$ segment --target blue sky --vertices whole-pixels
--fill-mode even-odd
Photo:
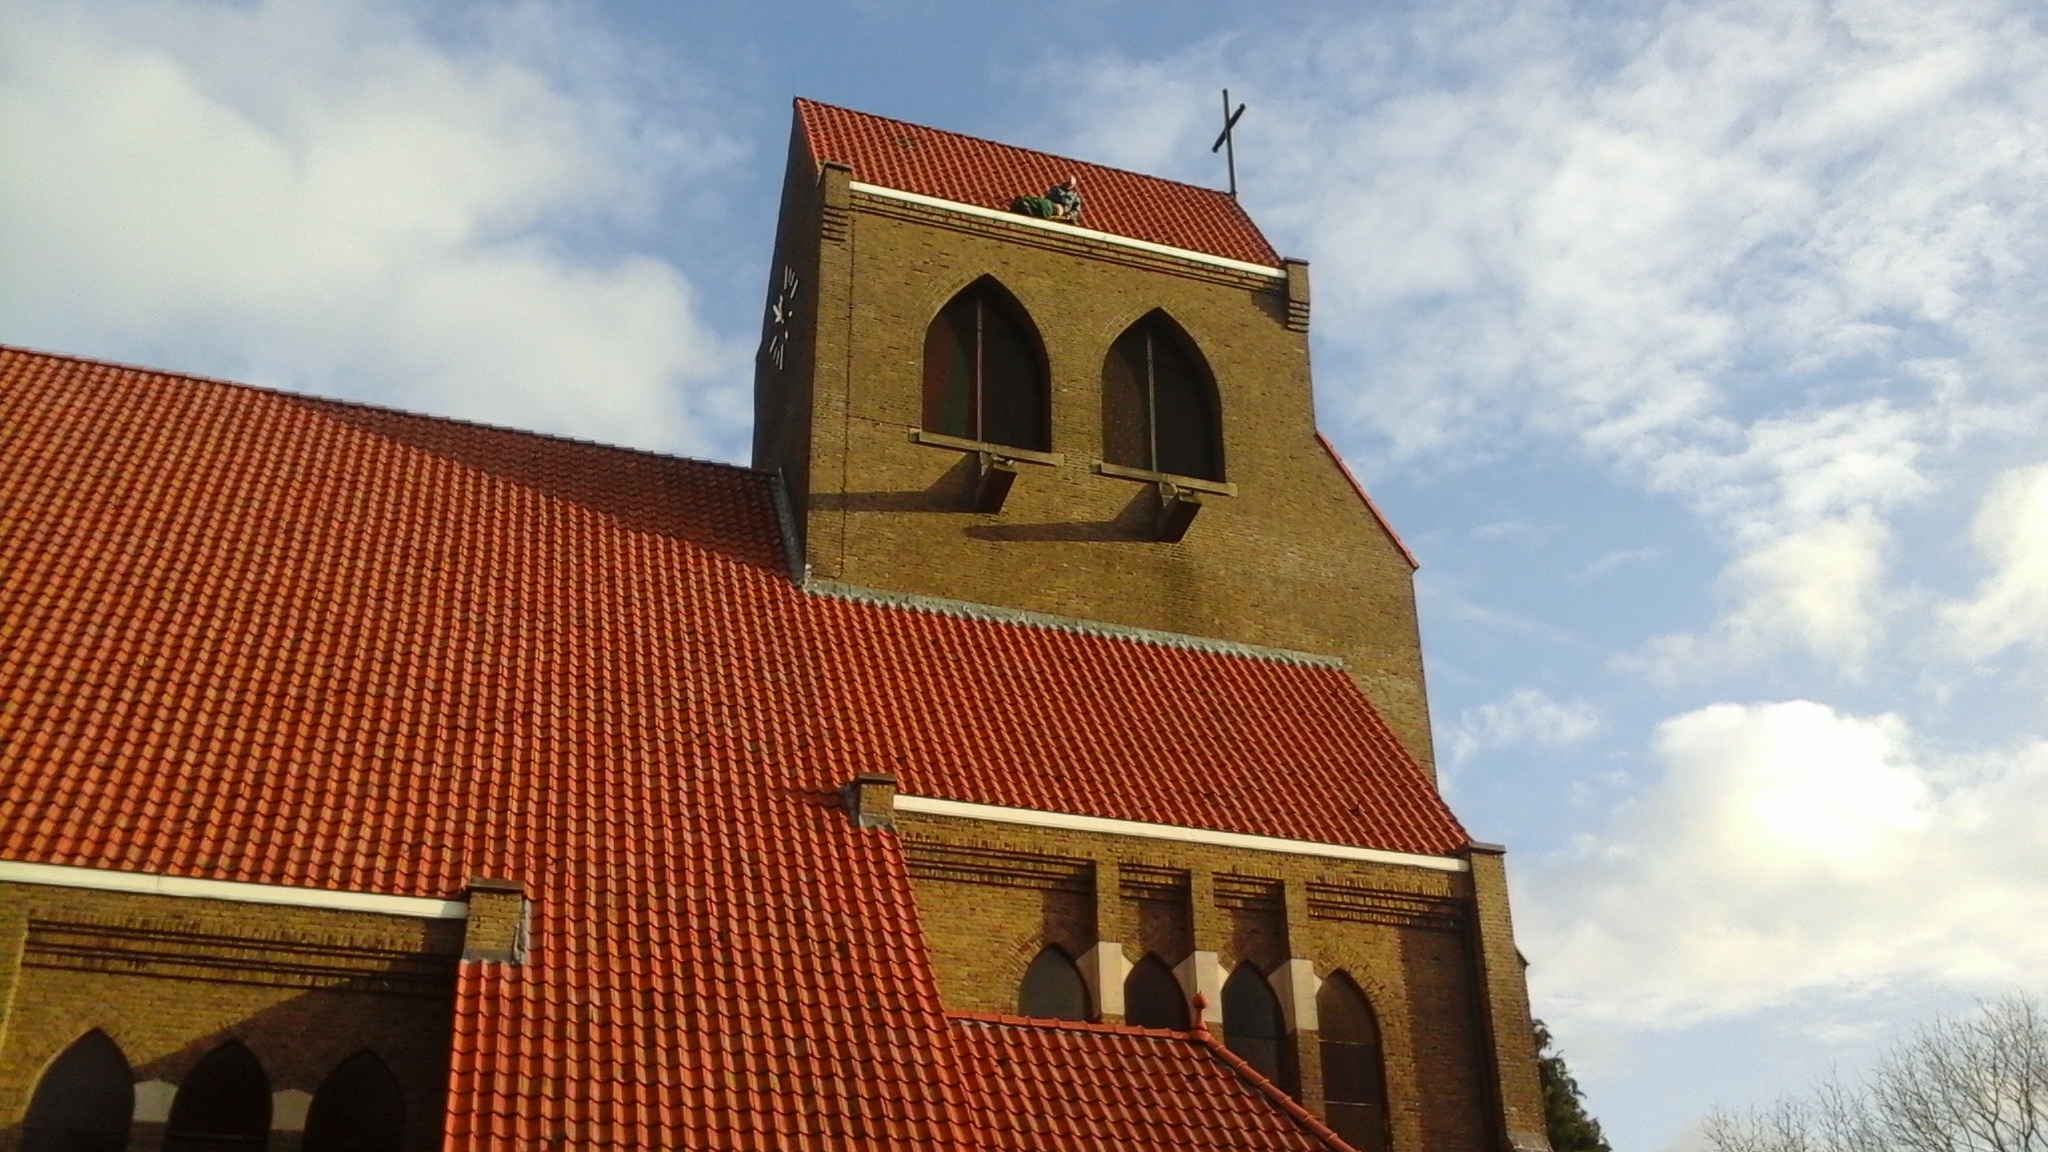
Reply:
[[[0,79],[0,339],[729,460],[746,452],[748,380],[793,94],[1194,181],[1222,183],[1209,145],[1221,86],[1249,103],[1239,156],[1244,201],[1281,250],[1314,262],[1319,417],[1423,561],[1419,587],[1445,788],[1477,836],[1508,842],[1533,990],[1620,1149],[1688,1147],[1701,1112],[1799,1089],[1834,1063],[1852,1068],[1911,1020],[2020,986],[2048,992],[2048,405],[2042,385],[2048,329],[2048,26],[2024,3],[1906,0],[1365,6],[1210,4],[495,4],[5,0]]]

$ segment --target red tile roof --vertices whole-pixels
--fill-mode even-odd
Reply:
[[[559,1135],[571,1145],[923,1147],[952,1144],[972,1121],[894,836],[853,831],[832,791],[859,770],[893,770],[918,795],[1444,854],[1467,837],[1342,671],[811,595],[788,581],[769,477],[751,471],[19,350],[0,351],[0,859],[444,898],[478,875],[518,878],[536,903],[529,964],[463,967],[449,1121],[450,1151],[524,1148]]]
[[[856,181],[1002,211],[1019,195],[1038,195],[1070,174],[1076,176],[1084,205],[1081,225],[1085,228],[1277,268],[1281,259],[1234,198],[1227,193],[1048,154],[806,100],[795,101],[797,122],[810,144],[813,160],[848,164]]]
[[[984,1124],[997,1138],[993,1146],[1022,1152],[1083,1147],[1115,1148],[1123,1152],[1181,1152],[1186,1149],[1351,1152],[1348,1145],[1205,1032],[1180,1032],[955,1012],[950,1017],[964,1077],[984,1100]]]

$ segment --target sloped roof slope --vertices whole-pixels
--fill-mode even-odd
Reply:
[[[528,964],[462,967],[447,1147],[478,1152],[535,1146],[941,1147],[974,1128],[895,837],[852,829],[835,793],[856,771],[894,771],[912,794],[1437,854],[1456,852],[1466,836],[1342,671],[809,595],[787,579],[770,477],[752,471],[32,352],[0,348],[0,858],[201,878],[450,898],[474,875],[517,878],[535,903]]]
[[[1076,176],[1084,204],[1081,226],[1094,230],[1276,268],[1281,258],[1234,198],[1227,193],[963,135],[799,98],[795,113],[816,161],[846,163],[856,181],[1002,211],[1019,195],[1038,195],[1070,174]]]
[[[1073,1148],[1113,1148],[1128,1152],[1174,1152],[1194,1148],[1254,1152],[1351,1152],[1348,1145],[1202,1032],[1184,1033],[1139,1028],[961,1013],[950,1016],[964,1076],[986,1098],[983,1123],[994,1138],[990,1146],[1018,1152]]]

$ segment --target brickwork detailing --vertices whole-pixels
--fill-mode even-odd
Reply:
[[[1493,1053],[1492,1068],[1504,1131],[1500,1134],[1506,1146],[1518,1152],[1551,1152],[1537,1070],[1533,1023],[1520,953],[1515,945],[1508,903],[1504,850],[1498,846],[1474,844],[1469,854],[1478,928],[1473,936],[1481,976],[1485,985],[1488,1040]]]
[[[436,1152],[447,1082],[454,985],[464,928],[461,922],[0,882],[0,1106],[0,1152],[19,1149],[23,1116],[44,1067],[77,1038],[96,1027],[108,1034],[130,1063],[137,1082],[135,1119],[128,1152],[158,1152],[177,1086],[210,1051],[232,1038],[246,1045],[262,1064],[274,1094],[272,1152],[296,1152],[306,1110],[325,1075],[365,1047],[385,1061],[399,1081],[407,1105],[407,1152]]]
[[[1199,1006],[1201,1012],[1193,1018],[1220,1034],[1223,1021],[1222,989],[1229,973],[1223,968],[1216,951],[1196,950],[1174,968],[1174,974],[1188,995],[1191,1006]]]
[[[466,962],[524,963],[530,910],[520,882],[502,879],[477,877],[468,882],[469,905],[462,957]]]
[[[1236,272],[850,190],[841,224],[836,169],[815,164],[800,133],[793,139],[770,291],[779,292],[785,267],[806,286],[782,364],[763,358],[757,367],[755,465],[787,476],[809,572],[823,580],[1339,657],[1412,757],[1428,771],[1432,763],[1410,564],[1316,439],[1306,339],[1307,267],[1290,262],[1283,277]],[[1052,383],[1052,452],[1062,463],[1016,470],[998,513],[972,510],[990,495],[975,451],[941,451],[919,440],[923,343],[929,321],[955,293],[985,274],[995,277],[1029,313],[1041,336]],[[1137,484],[1100,471],[1103,360],[1118,334],[1155,307],[1165,310],[1195,339],[1217,382],[1231,498],[1182,482]]]
[[[1100,941],[1080,958],[1078,966],[1087,985],[1098,1020],[1105,1023],[1122,1023],[1125,1014],[1124,983],[1132,966],[1121,943],[1110,941]]]
[[[1104,1016],[1123,1005],[1103,992],[1149,952],[1179,971],[1185,988],[1206,993],[1208,1027],[1222,1035],[1221,988],[1230,971],[1250,959],[1267,973],[1293,1029],[1300,1100],[1320,1116],[1323,1083],[1313,1015],[1319,982],[1342,969],[1364,990],[1382,1020],[1396,1148],[1449,1152],[1500,1152],[1497,1112],[1488,1084],[1496,1064],[1481,1035],[1487,990],[1475,966],[1473,889],[1467,873],[900,812],[898,828],[943,1003],[949,1011],[1011,1013],[1024,968],[1045,944],[1054,942],[1076,957]]]
[[[1309,330],[1311,305],[1307,261],[1289,258],[1282,261],[1285,272],[1286,325],[1291,330],[1305,333]]]
[[[850,818],[857,827],[864,829],[895,829],[895,802],[897,783],[894,776],[884,774],[862,773],[849,782],[843,793],[843,800]]]

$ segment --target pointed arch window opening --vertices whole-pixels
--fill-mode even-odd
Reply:
[[[135,1097],[132,1069],[119,1047],[102,1031],[94,1029],[70,1044],[45,1070],[37,1082],[24,1119],[21,1152],[123,1152],[128,1142]]]
[[[262,1152],[267,1147],[272,1117],[272,1097],[268,1077],[254,1054],[238,1041],[230,1041],[214,1049],[183,1079],[174,1098],[164,1141],[164,1152]]]
[[[1224,474],[1213,381],[1192,345],[1165,314],[1155,311],[1131,327],[1113,344],[1104,372],[1104,459],[1110,464],[1165,475],[1223,482]]]
[[[1317,995],[1321,1065],[1323,1070],[1327,1119],[1331,1127],[1361,1152],[1390,1152],[1389,1105],[1381,1030],[1369,1000],[1345,972],[1339,970],[1324,981]]]
[[[403,1152],[406,1116],[402,1089],[384,1061],[368,1049],[362,1049],[341,1063],[323,1079],[310,1104],[302,1147],[303,1152]]]
[[[954,297],[929,324],[925,342],[923,426],[926,431],[970,441],[1042,453],[1050,451],[1049,381],[1036,333],[1025,313],[993,279],[985,276]]]
[[[1132,967],[1125,980],[1125,1023],[1133,1026],[1186,1031],[1191,1024],[1185,991],[1171,970],[1156,954],[1149,953]]]
[[[1087,986],[1078,968],[1064,950],[1055,945],[1046,945],[1033,960],[1020,983],[1018,995],[1018,1013],[1023,1017],[1087,1022],[1093,1018]]]
[[[1224,1017],[1224,1038],[1226,1046],[1275,1084],[1289,1091],[1293,1091],[1291,1047],[1279,1001],[1262,972],[1252,963],[1247,961],[1238,965],[1226,982],[1222,994]]]

